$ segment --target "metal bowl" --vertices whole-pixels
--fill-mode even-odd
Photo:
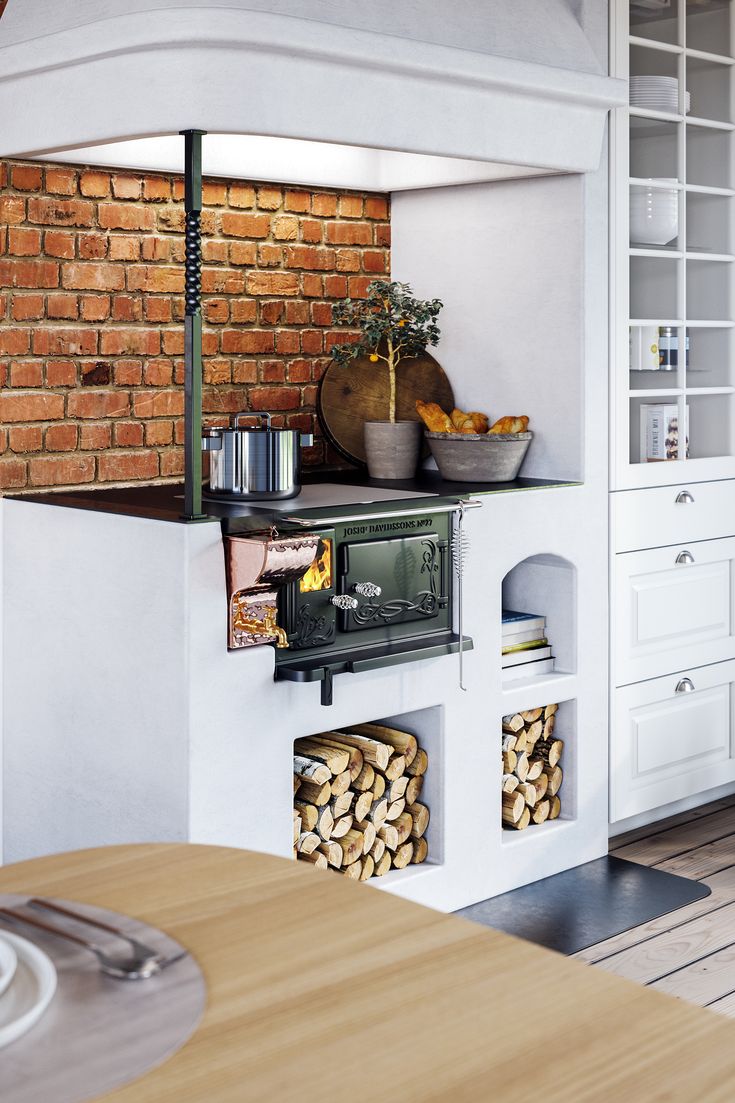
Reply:
[[[534,434],[530,431],[514,434],[458,434],[427,432],[425,434],[440,473],[445,480],[467,482],[503,482],[512,481],[517,477]]]

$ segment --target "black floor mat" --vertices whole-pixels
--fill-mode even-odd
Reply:
[[[608,856],[460,910],[456,914],[487,926],[493,927],[568,955],[595,944],[709,895],[711,890],[701,883],[612,856]]]

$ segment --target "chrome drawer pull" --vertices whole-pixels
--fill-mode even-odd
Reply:
[[[675,501],[676,504],[694,504],[694,498],[688,490],[683,490],[676,496]]]
[[[357,599],[348,595],[335,595],[330,599],[331,603],[339,609],[345,611],[352,611],[357,609],[359,603]]]
[[[675,693],[688,693],[695,690],[693,683],[687,676],[679,681],[675,688]]]
[[[675,561],[676,564],[684,564],[688,565],[694,563],[694,557],[688,550],[684,550],[678,554]]]

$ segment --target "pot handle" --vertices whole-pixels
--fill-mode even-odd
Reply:
[[[252,412],[241,412],[233,416],[232,423],[235,429],[239,428],[239,424],[242,419],[251,418],[259,418],[261,423],[260,429],[270,429],[271,425],[271,414],[266,412],[250,413]]]

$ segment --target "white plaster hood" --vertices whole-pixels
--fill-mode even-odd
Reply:
[[[0,25],[0,156],[44,157],[165,170],[181,170],[181,142],[158,140],[187,128],[201,128],[218,137],[205,143],[205,173],[388,190],[561,172],[594,170],[599,164],[606,110],[625,101],[625,84],[606,77],[584,29],[600,13],[593,0],[372,0],[106,0],[10,0]]]

